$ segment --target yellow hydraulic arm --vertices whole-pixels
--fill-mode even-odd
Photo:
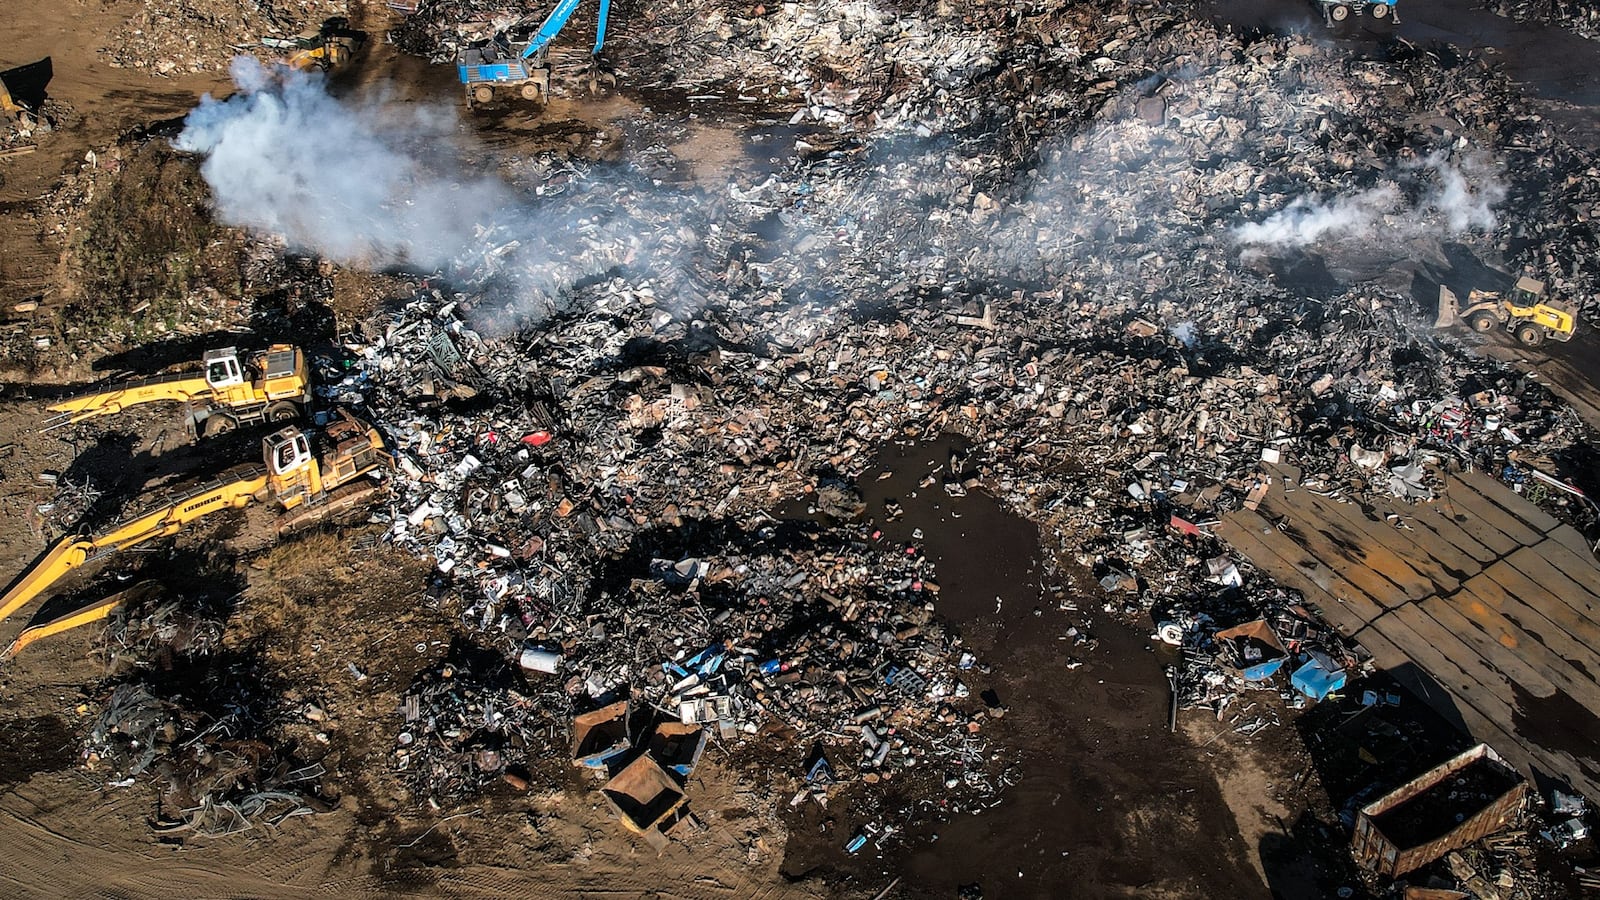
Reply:
[[[51,547],[0,596],[0,620],[4,619],[48,589],[68,573],[94,559],[176,533],[195,520],[221,509],[242,507],[265,496],[268,488],[268,474],[264,467],[252,466],[231,476],[202,485],[161,506],[132,517],[96,536],[66,536]],[[77,624],[104,616],[110,610],[108,605],[99,615],[73,622]],[[14,644],[7,656],[21,648]],[[30,640],[44,635],[36,633]]]
[[[94,417],[118,414],[127,408],[141,404],[166,401],[184,402],[213,395],[213,391],[202,372],[185,372],[121,383],[97,392],[72,397],[47,407],[58,414],[47,422],[46,430],[80,422]]]
[[[160,590],[158,583],[153,581],[144,581],[129,589],[115,593],[94,603],[70,610],[57,616],[46,617],[43,611],[32,620],[5,651],[0,654],[0,659],[10,659],[37,640],[67,631],[76,627],[106,618],[120,605],[135,602]]]

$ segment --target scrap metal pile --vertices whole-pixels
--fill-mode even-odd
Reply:
[[[1551,459],[1580,436],[1580,423],[1539,385],[1479,359],[1427,327],[1402,260],[1443,271],[1460,245],[1490,258],[1517,237],[1517,258],[1591,313],[1600,307],[1592,274],[1576,267],[1595,237],[1554,207],[1592,202],[1593,179],[1561,178],[1594,160],[1550,135],[1484,63],[1398,47],[1374,58],[1342,58],[1299,37],[1242,39],[1170,11],[1024,15],[1008,39],[957,33],[951,22],[851,5],[789,4],[752,18],[646,16],[631,39],[666,46],[699,88],[741,77],[803,100],[790,118],[835,132],[799,142],[788,165],[710,196],[660,189],[640,167],[582,168],[551,153],[518,161],[514,182],[532,195],[525,217],[484,221],[478,244],[348,339],[360,368],[329,392],[369,407],[399,453],[388,539],[437,562],[436,596],[505,660],[540,659],[514,687],[433,672],[408,695],[397,757],[428,795],[460,798],[508,770],[549,758],[571,713],[619,696],[734,740],[781,732],[792,747],[819,738],[872,774],[967,761],[972,805],[1002,783],[999,756],[952,751],[982,726],[961,670],[974,662],[930,612],[936,586],[916,547],[882,546],[848,487],[884,442],[957,431],[973,441],[980,485],[1042,525],[1049,543],[1093,569],[1115,614],[1171,614],[1191,660],[1180,674],[1185,703],[1219,708],[1262,659],[1248,639],[1232,649],[1202,612],[1245,580],[1198,524],[1259,499],[1275,482],[1261,464],[1298,466],[1300,484],[1328,495],[1430,501],[1434,468],[1450,461],[1501,469],[1511,452]],[[1278,643],[1308,654],[1329,678],[1355,659],[1297,601],[1248,573],[1247,606]],[[405,33],[443,54],[451,30],[489,10],[433,3],[408,22]],[[804,524],[780,507],[807,496],[845,524]],[[1348,227],[1317,231],[1296,209],[1344,211]],[[861,67],[888,47],[881,78]]]
[[[316,794],[325,769],[320,763],[303,763],[271,732],[275,719],[270,688],[244,669],[221,664],[185,689],[135,679],[115,686],[86,739],[86,766],[90,771],[109,770],[109,784],[128,787],[141,777],[151,778],[161,791],[161,828],[213,835],[227,834],[252,828],[257,820],[275,823],[292,816],[327,810],[328,805]]]
[[[1274,466],[1295,466],[1298,485],[1329,496],[1430,502],[1438,466],[1559,459],[1583,428],[1541,385],[1480,359],[1426,323],[1410,281],[1447,272],[1462,253],[1534,273],[1591,315],[1600,311],[1588,214],[1597,208],[1594,154],[1560,141],[1482,60],[1404,46],[1349,56],[1297,36],[1240,38],[1180,10],[973,6],[955,15],[808,1],[734,12],[669,1],[627,22],[618,53],[633,84],[717,92],[758,106],[770,135],[780,122],[811,128],[778,168],[735,177],[709,194],[663,182],[659,122],[617,123],[641,154],[623,165],[585,167],[552,150],[503,166],[524,207],[484,215],[475,243],[345,338],[355,365],[317,388],[320,399],[358,408],[382,428],[399,461],[380,520],[390,542],[435,563],[429,599],[456,612],[467,636],[451,656],[429,663],[401,699],[392,758],[419,794],[445,803],[564,760],[576,716],[625,701],[656,722],[700,727],[736,755],[769,750],[794,766],[819,742],[833,778],[902,779],[940,791],[947,813],[988,806],[1009,781],[1009,753],[987,743],[980,664],[937,613],[937,580],[918,545],[885,542],[852,486],[884,444],[954,432],[971,442],[973,473],[946,474],[945,491],[987,490],[1039,525],[1053,559],[1076,559],[1098,584],[1046,566],[1063,606],[1089,595],[1115,616],[1155,615],[1163,638],[1183,647],[1179,700],[1223,712],[1239,689],[1270,680],[1293,654],[1317,691],[1357,661],[1308,611],[1205,535],[1205,523],[1282,487]],[[225,831],[317,774],[237,742],[257,731],[229,715],[198,719],[132,683],[117,689],[89,743],[96,758],[131,776],[167,765],[173,804],[200,827]],[[403,47],[439,59],[502,9],[426,2],[395,36]],[[180,627],[159,616],[113,634],[132,646]],[[92,504],[91,486],[62,485],[61,510]]]
[[[519,757],[498,756],[476,767],[485,777],[554,745],[545,727],[579,709],[616,696],[631,697],[670,719],[715,729],[725,741],[781,732],[794,747],[816,741],[856,748],[859,769],[880,774],[943,763],[946,734],[978,732],[983,709],[960,674],[976,662],[931,614],[937,584],[917,546],[891,545],[866,524],[840,529],[770,515],[775,503],[810,492],[830,512],[855,513],[860,505],[840,477],[817,478],[837,446],[776,443],[766,433],[769,414],[734,401],[759,389],[745,379],[761,370],[722,363],[725,378],[690,378],[687,357],[658,366],[625,365],[558,325],[516,339],[483,339],[455,316],[456,305],[421,295],[364,355],[371,404],[387,416],[399,457],[389,538],[438,562],[437,594],[459,604],[461,619],[512,659],[529,652],[552,661],[527,675],[529,686],[491,698],[466,694],[460,678],[431,680],[407,718],[400,755],[436,795],[475,788],[455,775],[471,741],[418,739],[410,723],[427,719],[423,734],[439,734],[439,691],[446,691],[453,739],[484,730],[515,735]],[[995,788],[990,760],[956,764],[957,780],[981,791],[951,799],[958,809]],[[627,333],[610,324],[600,332],[617,353]],[[687,379],[672,383],[672,367]]]

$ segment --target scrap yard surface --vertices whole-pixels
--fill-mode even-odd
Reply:
[[[324,0],[16,0],[0,13],[0,368],[0,700],[0,880],[7,896],[867,898],[1550,898],[1600,895],[1593,803],[1600,799],[1600,231],[1600,10],[1521,0],[1158,2],[426,0],[382,4]]]

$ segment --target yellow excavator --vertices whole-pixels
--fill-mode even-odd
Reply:
[[[57,414],[45,422],[45,431],[101,416],[117,414],[131,406],[156,402],[179,402],[185,404],[186,420],[200,434],[210,436],[230,431],[242,424],[264,421],[285,422],[299,418],[309,387],[309,370],[303,351],[290,344],[274,344],[266,350],[244,355],[230,346],[205,352],[201,371],[181,372],[115,384],[64,400],[48,407]]]
[[[17,102],[13,98],[3,79],[0,77],[0,113],[7,117],[21,119],[25,116],[27,111]]]
[[[1469,294],[1467,305],[1463,308],[1452,290],[1440,285],[1438,316],[1434,327],[1447,327],[1463,320],[1476,332],[1485,333],[1500,327],[1512,332],[1522,344],[1528,347],[1537,347],[1547,338],[1563,342],[1571,340],[1575,333],[1577,309],[1570,303],[1545,297],[1545,283],[1526,277],[1520,277],[1506,297],[1499,293],[1474,289]]]
[[[219,510],[243,507],[272,498],[285,510],[279,521],[280,532],[323,518],[369,497],[379,482],[353,483],[360,477],[387,467],[392,461],[377,430],[343,410],[336,411],[335,418],[316,435],[294,427],[281,429],[263,440],[264,466],[249,466],[167,497],[95,535],[68,535],[54,544],[0,596],[0,621],[53,586],[67,574],[91,561],[180,532],[192,522]],[[32,620],[0,658],[10,658],[34,641],[107,616],[116,605],[115,599]]]

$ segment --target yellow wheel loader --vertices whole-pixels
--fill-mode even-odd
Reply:
[[[1576,308],[1570,303],[1547,298],[1543,282],[1521,276],[1507,296],[1494,292],[1471,290],[1466,307],[1461,307],[1453,291],[1440,285],[1439,313],[1434,327],[1447,327],[1462,320],[1476,332],[1486,333],[1500,327],[1510,331],[1526,347],[1538,347],[1546,338],[1564,342],[1572,339],[1576,328]]]
[[[316,69],[327,71],[345,66],[365,42],[367,33],[349,28],[348,18],[333,17],[291,39],[263,39],[264,46],[291,51],[284,61],[289,68],[301,71]]]
[[[377,486],[375,479],[356,484],[360,477],[387,467],[392,461],[377,430],[341,409],[332,422],[316,434],[289,427],[278,431],[263,440],[264,466],[249,466],[164,498],[95,535],[70,535],[56,542],[0,596],[0,621],[43,593],[70,572],[90,562],[177,533],[195,521],[217,511],[274,499],[281,508],[279,533],[325,517],[367,498]],[[104,601],[30,622],[2,656],[7,659],[34,641],[107,616],[117,603]]]
[[[290,344],[276,344],[263,351],[245,355],[230,347],[205,352],[200,372],[182,372],[114,384],[52,404],[49,409],[58,414],[45,422],[45,431],[101,416],[117,414],[131,406],[157,402],[179,402],[185,405],[186,420],[198,434],[213,435],[233,430],[237,426],[261,421],[286,422],[300,417],[309,388],[309,369],[303,352]]]

